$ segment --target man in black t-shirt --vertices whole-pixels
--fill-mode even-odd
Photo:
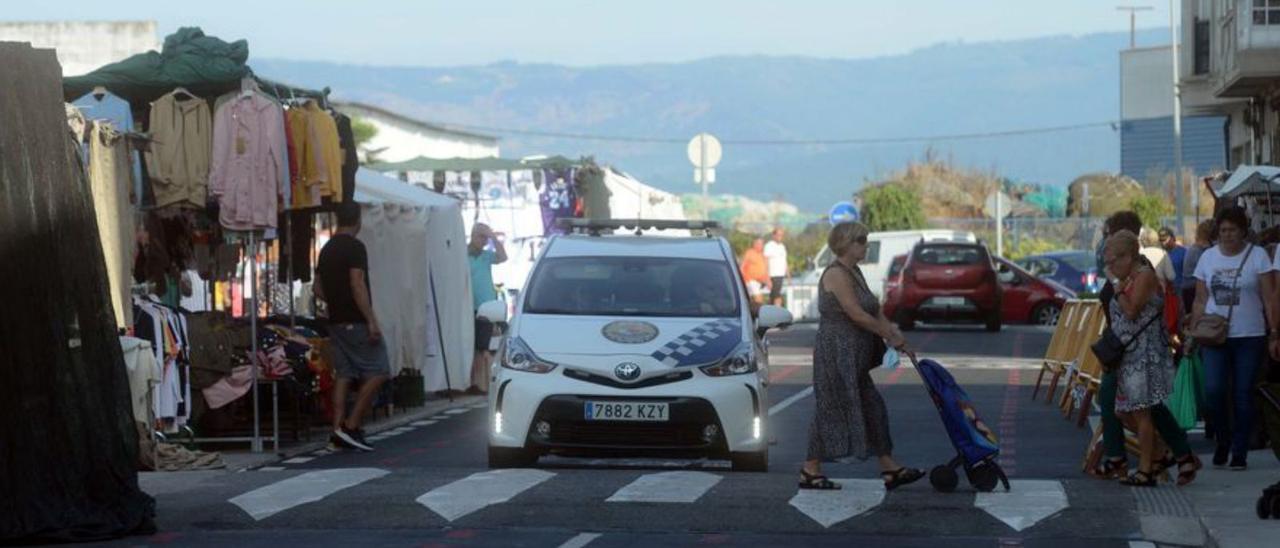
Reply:
[[[329,357],[335,371],[335,384],[333,390],[334,430],[329,440],[335,446],[370,451],[374,450],[364,438],[361,428],[364,416],[370,411],[377,393],[390,376],[389,359],[380,328],[372,307],[371,290],[368,278],[368,260],[366,246],[356,237],[361,227],[360,208],[356,202],[344,202],[337,211],[338,229],[321,251],[317,265],[316,295],[327,304],[329,331]],[[347,394],[351,384],[357,380],[361,384],[350,416],[345,416]]]

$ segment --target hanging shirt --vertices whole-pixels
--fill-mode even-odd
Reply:
[[[333,117],[336,123],[336,128],[342,153],[341,176],[341,191],[342,201],[346,202],[353,201],[356,182],[356,175],[359,165],[357,149],[351,119],[344,114],[334,112]]]
[[[544,182],[540,195],[540,208],[542,212],[544,229],[544,235],[565,233],[556,226],[556,219],[574,217],[576,198],[576,193],[574,185],[574,169],[563,170],[547,169],[544,174]]]
[[[128,149],[124,138],[107,124],[95,121],[90,123],[88,173],[99,237],[104,254],[112,304],[117,325],[122,328],[132,324],[131,288],[132,284],[131,263],[135,256],[136,236],[134,222],[134,209],[130,202],[131,175]]]
[[[73,103],[82,113],[87,118],[91,120],[104,120],[109,122],[118,132],[127,133],[135,130],[131,106],[126,100],[108,91],[100,95],[91,92],[77,99]],[[142,184],[141,155],[139,151],[133,150],[128,153],[131,166],[133,186],[131,192],[139,201],[143,195]]]
[[[264,96],[254,93],[249,93],[227,102],[217,111],[214,123],[213,158],[209,187],[210,195],[218,200],[220,207],[219,221],[223,227],[234,230],[276,228],[280,195],[285,192],[286,182],[280,179],[286,164],[283,130],[280,114],[276,105]]]
[[[180,100],[174,92],[157,99],[151,106],[149,130],[152,138],[151,147],[145,156],[152,184],[156,207],[176,206],[200,209],[206,207],[209,169],[212,150],[212,119],[208,104],[205,100],[194,97]]]
[[[1224,256],[1219,246],[1215,246],[1205,251],[1201,257],[1194,272],[1195,278],[1204,283],[1209,293],[1204,312],[1231,318],[1228,337],[1233,338],[1265,336],[1266,330],[1262,298],[1260,294],[1259,277],[1275,269],[1263,248],[1255,246],[1240,269],[1249,247],[1233,256]]]

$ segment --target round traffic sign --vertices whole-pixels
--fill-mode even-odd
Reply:
[[[859,220],[859,212],[855,205],[850,202],[837,202],[831,209],[829,213],[829,220],[832,225],[848,222],[855,222]]]
[[[1012,211],[1012,200],[1007,194],[997,191],[988,195],[984,203],[984,212],[987,217],[995,219],[1003,219],[1009,216]]]
[[[722,148],[720,142],[712,135],[708,133],[700,133],[692,138],[688,145],[687,150],[688,157],[695,167],[702,168],[711,168],[716,166],[720,162],[722,155]]]

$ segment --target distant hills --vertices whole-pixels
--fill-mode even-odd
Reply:
[[[757,141],[886,138],[981,133],[1109,121],[1118,119],[1118,52],[1128,44],[1127,32],[1076,36],[1059,36],[1007,42],[941,44],[902,55],[865,59],[829,59],[798,57],[720,57],[684,63],[589,67],[585,68],[508,62],[482,66],[419,68],[360,66],[254,58],[250,62],[261,75],[309,87],[331,86],[337,98],[367,102],[435,122],[577,134],[674,138],[683,141],[700,131],[710,131],[724,139]],[[835,201],[848,198],[867,179],[892,172],[931,149],[937,158],[1019,180],[1064,185],[1083,173],[1118,169],[1118,134],[1109,126],[1045,134],[950,141],[863,145],[819,144],[786,146],[727,144],[713,192],[737,194],[764,200],[780,198],[810,211],[822,211]],[[683,143],[620,142],[532,136],[491,131],[499,136],[504,157],[553,152],[571,157],[592,155],[665,190],[681,193],[696,191]],[[1148,30],[1138,36],[1142,44],[1161,43],[1166,31]]]

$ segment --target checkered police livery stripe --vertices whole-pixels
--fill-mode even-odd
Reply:
[[[740,344],[742,337],[741,321],[732,319],[721,319],[708,322],[692,329],[670,341],[651,354],[651,357],[669,367],[706,364],[721,359]]]

